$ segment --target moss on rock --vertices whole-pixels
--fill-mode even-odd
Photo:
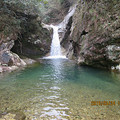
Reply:
[[[80,64],[85,64],[97,67],[108,68],[109,68],[113,65],[119,64],[118,61],[110,59],[109,54],[107,50],[108,47],[107,46],[111,45],[115,45],[120,46],[120,14],[119,9],[120,5],[120,1],[116,0],[89,0],[91,1],[85,0],[79,0],[77,8],[75,14],[73,18],[72,31],[70,39],[74,42],[72,42],[73,50],[73,55],[76,56],[77,59]],[[83,34],[83,33],[87,33],[88,34]],[[69,50],[68,55],[70,51],[71,50]]]

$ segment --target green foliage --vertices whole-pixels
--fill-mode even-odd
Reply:
[[[13,7],[19,10],[26,11],[27,13],[31,13],[36,14],[37,12],[37,14],[41,13],[40,8],[40,7],[45,5],[49,2],[46,0],[3,0],[5,4],[9,4],[11,6],[15,6]]]
[[[2,33],[4,36],[8,36],[12,33],[19,33],[21,29],[21,25],[22,19],[18,17],[16,13],[18,12],[29,15],[29,14],[36,15],[38,16],[40,12],[39,10],[39,6],[40,4],[44,4],[45,1],[43,0],[38,0],[40,1],[36,0],[4,0],[0,1],[0,37]]]

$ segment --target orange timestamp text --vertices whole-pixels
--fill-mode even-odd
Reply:
[[[111,106],[120,105],[120,101],[116,102],[117,101],[91,101],[91,105],[94,106]]]

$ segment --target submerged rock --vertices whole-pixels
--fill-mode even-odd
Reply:
[[[24,113],[20,111],[9,111],[11,112],[1,114],[0,116],[0,120],[25,120],[26,117]]]

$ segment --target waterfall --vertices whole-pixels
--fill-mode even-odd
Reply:
[[[54,57],[63,55],[61,53],[60,41],[59,38],[58,30],[58,26],[55,26],[51,25],[49,26],[53,28],[53,35],[51,47],[50,56],[54,56]]]
[[[74,13],[76,8],[76,4],[75,6],[71,7],[68,12],[68,13],[65,17],[63,21],[59,24],[58,25],[58,26],[61,31],[65,31],[66,29],[66,27],[68,23],[71,16],[73,16]]]
[[[51,45],[50,56],[46,57],[43,58],[46,58],[50,59],[53,58],[66,58],[66,56],[63,56],[61,50],[60,42],[59,37],[59,32],[61,32],[65,33],[67,24],[68,24],[70,17],[73,16],[74,13],[76,8],[76,4],[74,7],[71,7],[68,13],[65,17],[63,21],[57,25],[56,26],[52,25],[46,25],[47,28],[52,28],[53,30],[53,36]]]
[[[58,29],[59,29],[58,26],[50,25],[49,27],[53,28],[53,36],[51,45],[50,56],[46,57],[43,58],[47,59],[51,59],[62,58],[64,58],[65,60],[66,56],[62,55],[60,43]]]

